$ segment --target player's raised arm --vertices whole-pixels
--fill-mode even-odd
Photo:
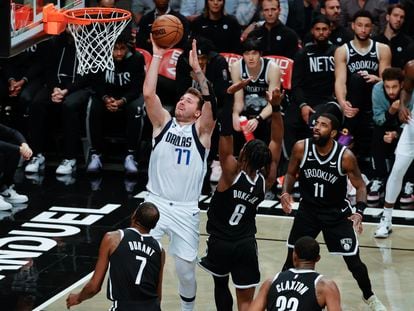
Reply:
[[[143,88],[143,92],[146,109],[149,118],[153,126],[153,132],[156,133],[166,124],[171,117],[168,111],[164,109],[160,100],[156,92],[158,76],[159,67],[164,54],[165,54],[166,50],[157,46],[157,45],[151,37],[153,48],[153,55],[152,60],[145,77]]]

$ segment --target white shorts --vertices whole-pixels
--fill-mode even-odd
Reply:
[[[400,138],[395,151],[395,154],[406,155],[404,156],[414,157],[414,120],[410,119],[408,123],[405,124]]]
[[[199,239],[200,210],[198,206],[198,202],[181,202],[169,201],[151,193],[148,193],[145,200],[156,205],[160,213],[160,218],[156,226],[150,233],[155,239],[160,240],[165,234],[168,235],[170,243],[169,242],[168,252],[170,255],[179,257],[187,261],[194,261],[197,257],[198,253]]]

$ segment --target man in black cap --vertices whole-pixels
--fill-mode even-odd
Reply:
[[[285,114],[285,148],[289,156],[294,143],[298,140],[309,137],[312,135],[311,129],[312,121],[316,115],[315,112],[328,112],[332,113],[341,121],[342,115],[339,105],[334,101],[334,53],[337,47],[328,40],[331,33],[330,26],[330,21],[325,15],[319,15],[312,20],[311,36],[312,34],[312,42],[307,43],[303,49],[297,53],[294,61],[295,65],[293,71],[292,86],[292,105],[289,106]]]

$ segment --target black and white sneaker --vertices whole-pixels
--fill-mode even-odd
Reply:
[[[375,202],[380,200],[380,199],[384,194],[384,183],[383,181],[378,179],[374,179],[370,184],[370,185],[367,197],[367,201],[371,202]]]

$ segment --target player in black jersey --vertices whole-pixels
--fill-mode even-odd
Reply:
[[[79,293],[69,295],[66,301],[68,310],[71,306],[79,304],[83,301],[92,297],[100,291],[108,266],[109,270],[107,297],[113,303],[110,310],[119,311],[144,310],[149,311],[160,311],[163,268],[165,259],[165,254],[160,243],[153,238],[148,232],[155,227],[159,217],[159,212],[156,206],[149,202],[144,202],[136,209],[131,218],[131,225],[128,229],[114,231],[106,233],[101,243],[99,254],[94,273],[91,279]]]
[[[321,275],[315,271],[315,265],[320,259],[319,251],[320,251],[319,243],[314,239],[308,236],[299,239],[295,244],[293,255],[293,263],[295,267],[283,272],[278,273],[273,279],[269,279],[264,282],[261,287],[258,294],[250,306],[249,311],[261,311],[266,310],[270,311],[285,310],[310,311],[315,311],[322,310],[326,307],[328,311],[340,311],[341,309],[339,290],[335,282]]]
[[[210,235],[207,244],[207,255],[201,259],[199,265],[213,275],[215,286],[215,299],[217,310],[231,310],[233,302],[231,293],[228,287],[229,275],[231,274],[233,282],[236,287],[238,310],[246,310],[253,298],[256,287],[260,280],[260,273],[258,265],[257,246],[255,238],[256,229],[255,218],[259,203],[264,199],[266,184],[265,175],[268,181],[274,181],[276,176],[276,170],[280,157],[283,132],[283,123],[280,111],[280,103],[282,96],[278,87],[267,97],[273,108],[271,124],[271,140],[269,147],[261,140],[252,140],[244,145],[237,160],[233,155],[233,144],[232,109],[231,105],[224,105],[221,126],[221,134],[219,142],[219,158],[223,172],[211,201],[208,211],[207,231]]]
[[[359,253],[359,246],[356,232],[362,233],[362,225],[363,211],[366,206],[366,187],[355,157],[351,151],[334,140],[338,132],[339,122],[333,114],[323,113],[316,120],[313,130],[313,137],[298,141],[294,146],[282,189],[281,202],[284,212],[290,214],[292,210],[292,198],[291,193],[298,173],[300,186],[301,199],[288,240],[288,253],[284,269],[293,267],[292,256],[294,243],[301,237],[308,236],[315,238],[321,231],[330,253],[342,255],[348,267],[363,293],[364,300],[369,306],[371,310],[386,310],[380,301],[373,293],[366,265],[361,261]],[[346,198],[347,176],[356,190],[356,206],[355,213]]]

